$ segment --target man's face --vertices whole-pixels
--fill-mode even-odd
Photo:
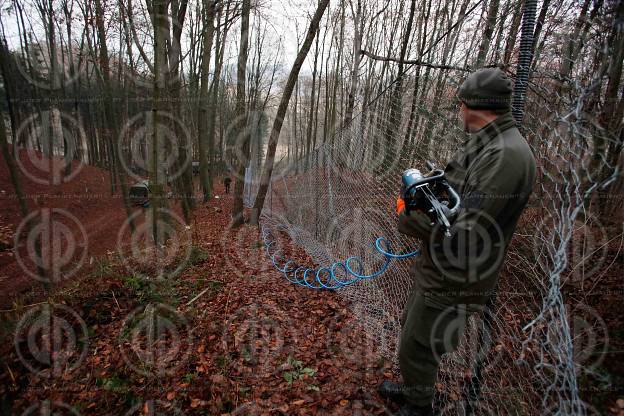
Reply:
[[[464,131],[468,133],[475,133],[495,119],[499,117],[497,114],[491,111],[476,109],[472,109],[462,102],[460,102],[459,115],[462,125]]]
[[[466,132],[470,132],[468,127],[469,121],[469,113],[470,111],[464,103],[460,101],[459,110],[459,117],[461,121],[463,129]]]

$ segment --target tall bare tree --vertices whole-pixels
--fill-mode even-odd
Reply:
[[[209,120],[210,114],[216,111],[215,107],[210,108],[210,104],[215,104],[209,101],[209,72],[214,35],[215,4],[215,0],[203,0],[204,12],[203,54],[202,58],[201,71],[199,111],[198,128],[199,170],[199,176],[201,187],[203,191],[203,197],[204,203],[211,198],[212,188],[209,171],[210,167],[210,163],[209,156],[213,147],[212,143],[214,136],[210,131]]]
[[[321,0],[311,21],[308,30],[307,35],[301,48],[298,53],[288,78],[275,118],[269,139],[268,147],[258,193],[253,208],[250,223],[257,225],[263,208],[266,195],[274,166],[275,155],[279,137],[290,99],[301,69],[318,29],[321,20],[329,3],[329,0]]]
[[[153,0],[151,11],[154,29],[154,42],[153,46],[154,56],[154,72],[152,106],[152,142],[150,164],[150,181],[151,229],[156,247],[160,247],[163,237],[160,229],[162,208],[167,207],[164,199],[167,180],[162,160],[164,150],[161,124],[165,122],[162,118],[165,110],[164,96],[166,87],[167,67],[166,41],[169,31],[168,27],[167,0]]]
[[[490,0],[486,22],[486,25],[483,34],[482,41],[481,41],[476,60],[475,65],[476,68],[483,66],[486,61],[486,58],[489,51],[493,34],[496,24],[500,2],[499,0]]]
[[[232,215],[233,219],[232,226],[235,227],[242,225],[244,221],[243,211],[244,209],[243,196],[245,169],[247,165],[249,149],[249,135],[246,129],[246,101],[245,97],[246,91],[246,67],[248,58],[249,36],[250,0],[243,0],[242,9],[241,32],[237,76],[237,89],[236,108],[235,112],[236,120],[235,132],[238,134],[237,149],[236,174],[234,192],[234,201]]]
[[[114,108],[112,93],[110,60],[106,38],[104,19],[104,10],[101,0],[95,0],[95,21],[99,43],[100,58],[99,63],[101,70],[101,84],[105,93],[104,111],[106,119],[111,121],[108,140],[109,139],[112,156],[111,160],[115,167],[111,172],[111,177],[117,175],[120,185],[123,200],[127,215],[130,220],[130,227],[134,231],[134,223],[131,216],[132,212],[128,198],[128,191],[126,177],[121,168],[120,154],[118,144],[120,128],[120,120],[117,112]]]

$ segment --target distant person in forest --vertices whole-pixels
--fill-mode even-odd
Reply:
[[[229,176],[225,176],[224,180],[223,178],[223,182],[225,189],[225,193],[228,194],[229,194],[230,186],[232,181],[230,177]]]
[[[439,363],[443,355],[455,350],[471,314],[481,312],[494,293],[505,254],[519,218],[531,194],[536,173],[536,163],[530,147],[519,131],[510,111],[512,82],[500,69],[488,68],[479,70],[469,75],[458,90],[459,117],[465,130],[469,135],[445,169],[445,179],[461,196],[460,212],[452,224],[449,237],[420,210],[404,211],[405,203],[400,197],[397,202],[398,226],[399,232],[422,239],[422,254],[417,259],[413,271],[413,287],[402,316],[402,328],[399,345],[399,359],[403,385],[384,380],[377,390],[382,397],[403,404],[397,416],[421,416],[434,414],[432,406]]]

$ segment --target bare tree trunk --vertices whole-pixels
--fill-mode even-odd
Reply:
[[[329,133],[331,140],[331,153],[333,157],[334,148],[333,146],[335,138],[335,133],[337,129],[336,123],[338,102],[338,89],[341,79],[341,64],[343,55],[344,45],[345,14],[345,6],[342,2],[341,13],[341,25],[337,57],[334,72],[334,78],[332,91],[329,124]]]
[[[532,49],[535,51],[537,47],[538,41],[544,24],[548,10],[549,5],[551,0],[544,0],[541,7],[539,15],[536,22],[535,29],[533,37],[533,44]]]
[[[119,167],[121,165],[118,147],[119,129],[119,122],[116,111],[114,109],[112,94],[112,86],[110,82],[110,63],[107,45],[106,44],[105,30],[103,17],[104,13],[102,7],[101,0],[95,0],[96,13],[96,17],[95,21],[99,40],[100,38],[100,66],[102,69],[102,81],[101,85],[105,92],[105,100],[104,107],[106,119],[110,121],[112,135],[109,139],[112,154],[111,163]],[[131,219],[132,212],[128,198],[128,192],[125,175],[119,168],[118,173],[119,181],[121,186],[122,198],[127,216],[130,220],[130,227],[133,232],[135,228],[134,223]],[[115,175],[114,170],[111,170],[111,178]]]
[[[14,158],[8,147],[8,142],[6,134],[6,128],[4,119],[4,115],[0,111],[0,150],[4,158],[7,165],[14,190],[17,197],[22,218],[24,219],[29,215],[28,206],[20,184],[18,173]],[[8,49],[5,47],[4,40],[0,40],[0,71],[5,87],[7,102],[11,99],[8,88],[7,74],[10,63],[8,55]],[[41,254],[41,239],[37,239],[35,243],[35,255],[40,258]],[[46,275],[46,271],[41,265],[37,265],[37,273],[43,279]],[[25,227],[27,231],[31,230],[34,225],[32,219]],[[19,151],[15,139],[12,144],[14,154]],[[12,123],[11,128],[13,134],[16,130],[16,126]],[[49,287],[45,282],[43,286],[46,291]]]
[[[208,79],[214,34],[215,5],[213,0],[203,0],[205,17],[204,25],[203,44],[203,54],[201,68],[201,72],[198,127],[199,173],[200,184],[203,191],[203,201],[206,202],[211,198],[212,190],[209,174],[209,162],[210,152],[208,151],[211,147],[209,141],[214,140],[214,134],[210,135],[209,125],[210,109],[213,114],[216,110],[216,107],[209,108],[209,83]],[[218,82],[215,79],[213,83]]]
[[[329,48],[325,62],[325,71],[326,75],[324,96],[325,100],[323,119],[323,143],[326,143],[329,131],[329,115],[331,111],[331,103],[330,90],[332,83],[330,76],[331,73],[330,68],[330,64],[332,56],[332,51],[334,43],[332,39],[329,44]],[[328,14],[328,20],[330,20],[330,16]],[[319,94],[321,89],[319,88]]]
[[[244,208],[243,201],[243,195],[245,172],[248,157],[249,137],[246,127],[245,89],[246,85],[246,67],[248,58],[249,38],[249,28],[250,0],[243,0],[242,10],[241,33],[238,64],[237,79],[237,98],[235,115],[236,119],[235,131],[241,137],[242,141],[237,143],[238,155],[238,159],[236,165],[236,174],[234,192],[234,203],[232,213],[233,220],[232,227],[238,227],[244,223],[244,219],[243,212]]]
[[[485,28],[475,64],[475,67],[479,68],[484,65],[489,51],[492,37],[496,24],[499,6],[499,0],[491,0],[489,5],[487,19]]]
[[[52,97],[56,96],[56,90],[60,88],[60,78],[58,74],[57,49],[56,38],[56,25],[53,5],[52,0],[43,0],[38,5],[44,25],[48,51],[50,60],[49,85]],[[52,99],[48,107],[42,115],[42,122],[45,132],[41,139],[43,139],[42,148],[44,156],[51,159],[54,155],[54,144],[58,138],[54,120],[56,100]]]
[[[357,6],[356,13],[354,17],[354,37],[353,60],[352,64],[350,86],[344,120],[343,125],[344,127],[350,122],[353,117],[353,114],[355,102],[355,95],[357,90],[358,80],[358,72],[362,54],[361,55],[362,32],[362,23],[361,19],[362,9],[361,0],[357,0]]]
[[[391,96],[389,121],[384,132],[385,149],[384,158],[381,164],[377,169],[377,173],[384,174],[388,172],[387,168],[395,162],[397,150],[397,136],[396,132],[401,128],[402,118],[402,103],[404,72],[404,61],[406,56],[413,25],[416,7],[416,0],[411,1],[409,16],[403,39],[400,55],[400,59],[398,67],[398,74],[394,90]]]
[[[507,23],[507,19],[513,3],[509,2],[504,7],[501,12],[501,16],[496,26],[495,36],[494,51],[491,61],[498,63],[501,61],[501,45],[502,39],[506,30]]]
[[[0,21],[0,28],[2,28],[3,37],[0,41],[0,70],[2,71],[6,101],[10,122],[11,128],[12,144],[14,148],[13,152],[16,156],[17,152],[18,141],[16,127],[18,125],[16,109],[12,101],[12,98],[17,96],[17,85],[13,81],[15,73],[15,60],[9,57],[9,53],[8,46],[5,45],[6,38],[4,32],[4,27]]]
[[[315,51],[313,67],[312,80],[311,92],[310,99],[310,106],[307,129],[306,146],[305,153],[307,157],[309,157],[312,145],[312,139],[313,129],[315,110],[317,110],[315,106],[316,99],[315,97],[316,91],[317,73],[318,57],[319,47],[319,43],[318,30],[317,32],[315,46]],[[309,166],[309,160],[306,160],[306,166]],[[295,97],[295,104],[298,98]]]
[[[594,135],[594,153],[591,165],[591,171],[600,171],[599,177],[603,182],[615,171],[619,161],[623,145],[624,129],[621,112],[624,107],[624,98],[618,98],[622,83],[622,76],[624,60],[624,28],[622,24],[624,20],[624,2],[620,1],[615,8],[611,30],[607,40],[608,51],[603,58],[608,61],[606,74],[608,79],[601,113],[599,119],[603,129],[599,129]],[[612,191],[609,186],[605,191],[599,190],[601,213],[608,218],[608,197]],[[619,181],[613,181],[611,187],[617,185]]]
[[[509,65],[510,63],[514,48],[521,21],[524,0],[521,0],[519,3],[514,5],[514,12],[508,34],[504,52],[503,61],[505,65]]]
[[[320,22],[329,3],[329,0],[321,0],[312,19],[304,42],[297,56],[290,73],[282,97],[274,122],[270,137],[263,171],[259,189],[252,212],[251,223],[257,226],[261,214],[272,173],[274,165],[275,154],[281,130],[291,96],[301,68],[310,48],[319,26]]]
[[[15,167],[15,162],[8,147],[8,142],[6,134],[6,128],[4,119],[4,115],[0,112],[0,148],[8,168],[12,184],[18,200],[21,214],[24,219],[28,216],[28,208],[22,191],[16,165]],[[16,151],[15,143],[13,143],[13,149]]]
[[[315,149],[317,144],[318,128],[320,116],[318,109],[320,108],[321,92],[321,88],[324,71],[322,63],[319,68],[318,81],[318,87],[316,95],[316,101],[314,104],[317,110],[314,114],[314,123],[312,135],[312,144],[311,148]],[[325,47],[327,34],[329,30],[329,22],[325,28],[323,39],[321,43],[323,45],[321,51],[320,57],[320,61],[322,61],[325,55]],[[295,89],[296,97],[299,97],[299,82],[298,80]],[[317,35],[321,35],[318,32]],[[295,139],[297,136],[295,134]]]
[[[563,54],[560,69],[560,77],[562,81],[568,78],[572,70],[578,54],[583,47],[588,32],[591,26],[592,21],[594,20],[602,4],[602,0],[596,1],[588,20],[587,13],[591,0],[585,0],[573,31],[570,35],[567,43],[563,50]]]
[[[184,116],[181,104],[181,98],[183,93],[182,80],[180,74],[183,73],[182,67],[182,44],[181,39],[188,6],[188,0],[171,2],[171,13],[173,24],[171,28],[171,36],[167,31],[168,41],[168,61],[169,65],[168,74],[168,87],[171,111],[179,120],[183,120]],[[178,157],[173,163],[173,169],[176,173],[175,182],[175,189],[180,198],[185,221],[188,225],[191,220],[191,211],[194,207],[194,199],[192,185],[192,176],[189,149],[192,145],[188,136],[184,134],[179,123],[174,120],[168,120],[172,131],[176,132],[181,141],[175,143],[178,150]]]
[[[228,20],[230,15],[230,3],[228,3],[224,17],[224,25],[223,29],[218,28],[216,32],[215,65],[215,71],[212,85],[210,93],[211,99],[211,108],[214,110],[209,113],[208,129],[209,135],[209,144],[216,144],[216,119],[217,109],[219,108],[218,103],[221,79],[221,75],[223,66],[223,59],[226,41],[229,30]],[[220,135],[219,152],[221,163],[223,160],[223,150],[222,135]],[[222,12],[220,7],[218,14],[217,22],[221,21],[220,17]],[[212,166],[214,160],[214,151],[210,154]],[[214,173],[211,169],[209,172],[212,180],[212,176]]]
[[[152,142],[150,166],[150,198],[152,231],[155,247],[159,247],[163,242],[162,230],[160,229],[161,221],[161,211],[166,205],[164,199],[164,192],[167,179],[161,161],[163,155],[161,131],[161,116],[164,111],[164,98],[167,68],[166,57],[166,36],[168,32],[167,9],[167,0],[153,0],[152,16],[154,32],[154,72],[153,91],[152,112],[153,116],[152,125]]]

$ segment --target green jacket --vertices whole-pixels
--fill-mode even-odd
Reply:
[[[536,173],[535,159],[529,146],[518,130],[511,114],[507,112],[468,138],[445,168],[445,175],[449,184],[457,190],[463,200],[459,213],[452,225],[450,237],[446,237],[438,226],[432,226],[427,216],[420,212],[412,211],[407,216],[404,211],[400,214],[398,228],[400,232],[423,240],[422,255],[417,258],[414,268],[415,290],[423,294],[428,305],[440,308],[463,304],[471,310],[479,310],[487,301],[496,285],[499,272],[518,220],[529,199]]]

